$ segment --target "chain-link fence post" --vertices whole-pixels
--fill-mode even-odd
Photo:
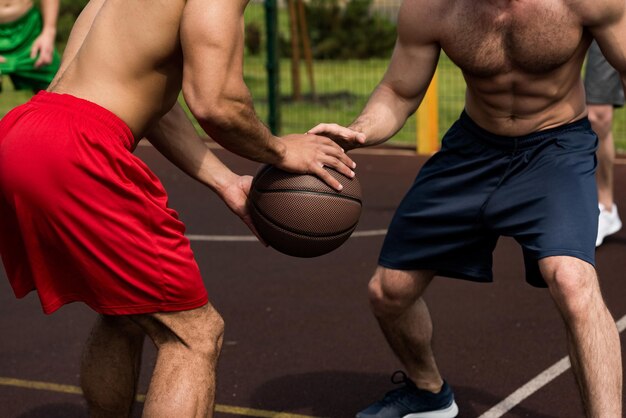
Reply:
[[[278,39],[278,15],[277,0],[265,0],[265,15],[267,35],[267,60],[266,65],[268,85],[268,125],[273,134],[278,135],[280,131],[281,120],[280,115],[280,73],[279,62]]]

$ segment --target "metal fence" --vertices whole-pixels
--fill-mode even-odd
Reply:
[[[360,2],[368,5],[369,15],[386,20],[394,26],[401,0],[277,0],[277,30],[280,40],[277,78],[279,83],[280,115],[278,127],[281,134],[305,131],[320,122],[333,122],[346,125],[353,121],[362,109],[371,93],[384,74],[392,51],[390,46],[383,55],[357,58],[344,57],[326,58],[315,58],[307,62],[302,33],[302,20],[298,21],[299,4],[309,7],[337,4],[345,10],[346,5]],[[246,34],[247,46],[245,56],[244,75],[253,95],[257,113],[267,122],[270,109],[268,98],[268,60],[266,46],[265,0],[252,0],[246,11]],[[465,83],[460,71],[443,53],[438,66],[438,83],[439,137],[443,135],[462,110],[465,96]],[[416,147],[417,118],[413,115],[390,142],[411,147]],[[626,114],[618,110],[615,115],[614,132],[618,149],[626,152]],[[334,37],[341,41],[341,34],[327,28],[322,37],[312,41],[311,50],[313,55]],[[294,65],[292,43],[294,33],[299,36],[300,54],[298,65]],[[310,19],[310,11],[303,23],[308,34],[314,34],[321,29],[316,27],[315,19]],[[294,92],[294,79],[299,74],[299,95]],[[250,44],[249,39],[258,37],[258,49],[254,50],[254,43]],[[300,22],[299,32],[290,25],[290,21]]]
[[[292,54],[283,50],[290,49],[292,31],[290,26],[288,0],[278,2],[279,65],[280,115],[279,130],[281,134],[303,132],[321,122],[333,122],[346,125],[353,121],[362,109],[371,93],[384,75],[392,50],[393,44],[380,56],[361,58],[351,58],[313,59],[309,68],[304,51],[300,51],[300,59],[297,67],[300,79],[300,95],[294,95],[294,78],[296,74]],[[266,34],[264,2],[260,0],[251,2],[246,11],[247,37],[261,27],[259,51],[255,51],[247,45],[244,64],[244,76],[253,96],[257,112],[266,122],[270,111],[267,90],[267,65]],[[443,55],[439,71],[440,114],[439,123],[441,133],[456,119],[462,109],[464,96],[464,82],[459,70]],[[391,23],[394,27],[400,0],[351,0],[370,4],[370,13]],[[414,147],[416,143],[416,119],[413,115],[390,142]],[[312,33],[317,28],[307,27]],[[329,37],[341,35],[329,33]],[[315,52],[316,44],[310,47]]]

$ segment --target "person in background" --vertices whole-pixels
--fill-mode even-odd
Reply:
[[[600,246],[606,237],[620,231],[622,224],[614,198],[614,170],[615,148],[612,129],[613,123],[614,109],[624,106],[624,94],[619,73],[606,61],[597,43],[593,42],[588,52],[584,82],[590,122],[599,139],[599,144],[597,152],[598,165],[596,175],[599,204],[598,232],[596,240],[596,246]]]
[[[55,48],[55,42],[59,9],[59,0],[40,0],[40,10],[34,6],[32,0],[0,0],[0,92],[2,84],[2,75],[9,75],[16,90],[31,90],[35,92],[46,89],[58,70],[60,63],[60,57]]]

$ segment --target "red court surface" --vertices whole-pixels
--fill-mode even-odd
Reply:
[[[367,282],[374,268],[385,230],[396,206],[425,159],[406,152],[375,150],[353,154],[364,192],[364,211],[356,232],[345,245],[332,253],[315,259],[301,259],[285,256],[252,240],[247,228],[209,191],[180,172],[149,146],[140,146],[135,152],[150,165],[163,182],[170,195],[171,206],[178,210],[185,224],[212,301],[226,320],[226,333],[218,370],[217,417],[353,417],[356,412],[391,388],[390,375],[400,367],[385,342],[369,310],[366,293]],[[567,364],[561,361],[566,355],[564,329],[547,291],[525,285],[521,250],[513,240],[502,237],[494,254],[494,284],[479,284],[438,277],[426,294],[435,326],[434,347],[442,373],[454,388],[461,417],[526,417],[549,418],[583,416],[576,385]],[[81,348],[96,314],[78,302],[64,307],[51,316],[43,316],[35,293],[16,301],[2,270],[0,278],[0,418],[60,418],[87,417],[85,405],[77,389]],[[597,265],[606,302],[617,321],[626,316],[626,229],[609,239],[597,252]],[[617,205],[626,213],[626,164],[622,159],[616,168]],[[237,172],[253,174],[258,166],[219,149],[215,152]],[[146,344],[140,391],[145,394],[155,352],[150,342]],[[140,401],[133,416],[142,415]]]

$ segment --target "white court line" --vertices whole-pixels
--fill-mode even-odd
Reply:
[[[497,418],[501,417],[531,395],[569,369],[571,365],[569,358],[566,356],[525,384],[499,403],[481,415],[479,418]],[[626,315],[619,319],[616,324],[620,334],[626,328]]]
[[[501,417],[523,401],[569,369],[571,365],[569,358],[566,356],[525,384],[499,403],[481,415],[479,418],[497,418]],[[186,235],[192,241],[211,241],[234,242],[251,242],[258,241],[256,237],[252,236],[231,236],[209,235]],[[359,149],[351,151],[353,153],[368,153],[386,155],[407,155],[411,154],[416,155],[414,151],[403,149]],[[385,235],[388,230],[371,230],[369,231],[359,231],[352,234],[352,237],[364,237]],[[626,315],[617,321],[617,328],[620,333],[626,329]],[[626,165],[626,158],[622,157],[617,157],[613,163],[617,165]],[[217,144],[208,142],[209,148],[218,149],[222,147]],[[137,145],[142,146],[152,146],[147,141],[143,140]]]
[[[233,236],[229,235],[186,235],[190,241],[219,242],[255,242],[259,240],[256,237],[252,235]],[[352,234],[351,237],[363,237],[382,236],[386,234],[387,230],[385,229],[381,229],[377,230],[373,230],[357,231]]]
[[[387,231],[387,229],[381,229],[377,230],[373,230],[357,231],[355,232],[350,236],[355,237],[364,237],[377,236],[381,236],[386,235]]]

